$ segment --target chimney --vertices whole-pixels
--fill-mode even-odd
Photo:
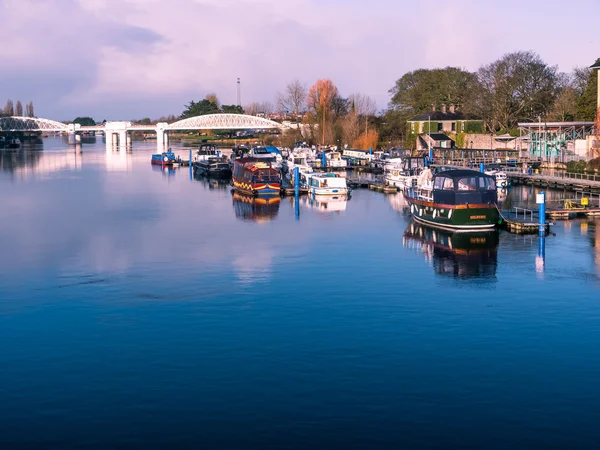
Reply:
[[[442,104],[441,107],[441,112],[445,114],[446,112],[446,104]]]
[[[450,113],[454,113],[455,111],[455,106],[454,104],[450,104],[449,109]]]
[[[431,107],[431,111],[434,112],[435,112],[436,108],[435,104],[432,104]]]

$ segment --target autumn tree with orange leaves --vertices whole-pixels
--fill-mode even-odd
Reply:
[[[313,126],[311,129],[314,134],[314,125],[317,124],[320,129],[321,139],[321,144],[324,145],[327,138],[332,139],[332,127],[334,116],[333,111],[336,101],[339,97],[338,89],[332,81],[328,79],[319,79],[310,89],[307,99],[307,104],[310,115],[309,120],[309,126],[311,122]]]

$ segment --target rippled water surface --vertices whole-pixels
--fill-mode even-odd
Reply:
[[[106,152],[102,143],[67,149],[62,140],[49,138],[41,148],[0,153],[0,272],[0,448],[595,448],[600,440],[600,222],[588,221],[558,222],[542,243],[537,236],[516,236],[504,232],[465,239],[444,235],[412,223],[401,196],[356,189],[350,200],[323,202],[302,197],[297,218],[293,199],[258,204],[231,194],[229,186],[192,178],[188,168],[165,170],[150,166],[151,145],[135,143],[132,153]],[[512,189],[505,201],[510,205],[527,205],[536,196],[532,188]],[[173,149],[186,159],[187,150]]]

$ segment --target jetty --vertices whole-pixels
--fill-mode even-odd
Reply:
[[[596,191],[600,192],[600,176],[576,173],[569,173],[567,172],[553,175],[531,174],[507,171],[507,176],[512,183],[517,184],[539,186],[539,187],[560,189],[575,190],[581,190],[586,189],[590,191]]]
[[[534,210],[516,207],[511,210],[499,210],[500,216],[502,219],[501,228],[515,234],[538,234],[540,229],[539,210]],[[544,219],[544,226],[545,234],[549,234],[552,223]]]

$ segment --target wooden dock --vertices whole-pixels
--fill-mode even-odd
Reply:
[[[355,178],[347,178],[347,182],[349,187],[355,188],[366,188],[380,192],[387,193],[396,193],[400,190],[397,187],[388,185],[383,180],[379,179],[379,180]]]
[[[538,211],[531,210],[520,208],[515,208],[512,210],[499,210],[502,221],[501,227],[512,233],[519,234],[537,234],[539,231],[539,216]],[[551,223],[545,220],[545,232],[547,235],[550,231],[550,227]]]

